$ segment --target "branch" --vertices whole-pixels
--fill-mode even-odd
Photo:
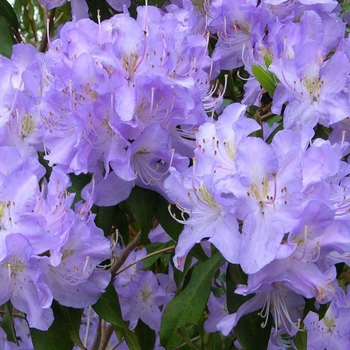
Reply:
[[[153,253],[148,254],[141,258],[137,260],[136,260],[123,268],[123,269],[117,271],[116,274],[118,274],[126,270],[132,266],[136,264],[141,261],[145,260],[151,257],[159,254],[165,252],[173,250],[175,247],[175,245],[172,246],[168,247],[167,247],[157,251],[151,252]]]
[[[98,350],[104,350],[106,349],[110,339],[112,335],[114,330],[113,325],[106,326],[105,323],[102,329],[100,344]]]
[[[121,254],[116,262],[111,266],[110,271],[113,280],[118,271],[123,264],[126,260],[130,253],[140,244],[141,240],[141,232],[139,232],[135,237],[125,248]]]
[[[44,31],[42,40],[40,46],[39,50],[40,52],[44,52],[46,51],[49,38],[51,29],[52,27],[53,21],[55,14],[55,10],[56,10],[55,8],[50,11],[49,10],[49,15],[47,19],[48,23],[47,30]]]

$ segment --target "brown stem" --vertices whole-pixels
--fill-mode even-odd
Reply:
[[[97,327],[95,337],[92,345],[91,346],[90,350],[98,350],[101,342],[102,328],[102,321],[100,317],[99,319],[98,325]]]
[[[15,312],[12,312],[12,316],[15,317],[19,318],[24,319],[26,318],[24,314],[20,314]],[[5,315],[6,311],[5,310],[1,310],[0,308],[0,315]]]
[[[141,240],[141,232],[139,232],[135,237],[125,248],[121,254],[116,262],[111,266],[110,270],[109,270],[112,276],[112,280],[113,280],[116,274],[127,258],[134,249],[140,244]]]
[[[49,15],[47,19],[48,22],[49,20],[49,26],[48,24],[49,29],[44,31],[43,37],[40,45],[39,50],[40,52],[44,52],[47,50],[48,40],[51,30],[53,24],[53,20],[55,15],[55,8],[50,11],[49,10]],[[49,30],[49,34],[48,32]]]
[[[272,102],[269,103],[265,106],[263,107],[258,110],[258,113],[260,116],[264,114],[268,111],[269,111],[272,105]]]
[[[100,345],[99,346],[98,350],[105,350],[112,335],[113,331],[114,330],[112,325],[109,325],[107,328],[104,321],[103,323],[104,323],[102,328]]]

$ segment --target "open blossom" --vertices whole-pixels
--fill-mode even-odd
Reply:
[[[287,128],[293,125],[305,124],[313,127],[318,122],[326,126],[344,119],[349,115],[345,114],[349,107],[349,99],[346,91],[347,77],[350,71],[350,64],[348,59],[344,53],[340,51],[335,53],[331,58],[325,59],[322,49],[319,43],[309,42],[299,49],[294,59],[284,59],[280,62],[276,61],[269,67],[275,74],[279,78],[280,82],[275,93],[276,107],[275,111],[278,113],[278,109],[277,105],[281,106],[283,102],[290,101],[285,111],[285,120],[284,124]]]
[[[241,317],[254,311],[260,310],[259,315],[264,319],[263,326],[266,326],[270,313],[271,313],[275,323],[275,327],[290,335],[295,335],[299,329],[302,315],[302,312],[305,302],[301,296],[282,285],[277,283],[273,285],[266,284],[255,290],[252,292],[257,293],[253,297],[240,306],[236,313],[228,315],[221,319],[217,325],[218,330],[225,335],[228,335],[237,323]],[[236,293],[246,295],[247,290],[245,286],[240,286],[236,291]]]
[[[67,306],[83,307],[94,304],[111,279],[107,271],[95,271],[96,265],[109,256],[109,243],[102,231],[95,226],[93,219],[87,212],[90,208],[89,203],[78,207],[79,211],[75,212],[71,208],[74,195],[70,196],[67,190],[69,185],[68,176],[58,169],[53,169],[49,182],[43,181],[40,190],[39,184],[43,171],[37,160],[22,158],[15,148],[0,147],[0,155],[2,162],[0,168],[0,240],[1,244],[0,255],[1,301],[1,305],[10,300],[13,306],[26,314],[29,326],[43,330],[47,330],[53,320],[51,305],[54,298]]]
[[[250,274],[248,278],[248,288],[252,291],[263,283],[271,284],[276,283],[282,283],[292,290],[306,298],[314,298],[321,303],[326,303],[334,297],[336,281],[336,273],[335,266],[328,262],[327,256],[330,252],[335,251],[342,253],[349,250],[347,227],[342,223],[334,220],[334,212],[327,206],[319,202],[311,201],[305,209],[303,216],[300,221],[290,233],[287,241],[282,244],[278,253],[278,258],[264,267],[258,272],[254,274]]]
[[[212,175],[207,175],[201,178],[196,173],[196,166],[182,174],[171,170],[171,175],[165,182],[166,190],[169,197],[173,200],[183,213],[182,218],[174,218],[185,225],[175,250],[174,262],[176,267],[182,270],[184,266],[186,256],[192,247],[203,239],[207,239],[219,249],[227,260],[233,263],[238,263],[238,250],[240,243],[240,235],[238,229],[238,224],[234,215],[230,211],[231,208],[225,208],[225,198],[221,198],[221,193],[215,190],[215,180]],[[232,196],[231,207],[234,206],[235,200]],[[184,219],[186,215],[190,215],[188,219]]]
[[[224,1],[212,2],[209,11],[212,18],[210,22],[209,29],[212,33],[217,33],[218,37],[218,41],[213,52],[213,59],[218,62],[221,69],[233,69],[242,66],[251,54],[255,45],[263,39],[264,35],[264,29],[269,19],[268,12],[262,7],[257,7],[257,1],[252,1],[240,0],[233,3],[229,1]]]
[[[208,303],[208,307],[209,315],[204,324],[204,327],[205,331],[209,333],[213,333],[217,332],[217,325],[221,319],[228,315],[226,297],[225,295],[219,296],[221,297],[216,298],[212,292],[209,297]]]
[[[312,311],[307,314],[304,320],[307,332],[307,340],[308,348],[312,350],[316,350],[320,348],[326,348],[330,350],[342,349],[346,349],[350,346],[350,342],[349,338],[350,332],[349,324],[347,320],[350,314],[349,303],[349,288],[346,293],[340,288],[338,288],[336,296],[331,302],[325,314],[322,319],[319,319],[319,315]]]
[[[50,308],[53,298],[52,294],[43,277],[42,272],[37,263],[37,257],[25,235],[19,234],[10,234],[6,236],[4,244],[1,250],[0,272],[1,284],[1,296],[0,303],[3,304],[10,300],[13,306],[19,310],[26,313],[29,324],[32,327],[44,330],[48,329],[53,320],[53,314]]]
[[[155,271],[143,266],[147,246],[131,252],[112,282],[118,294],[122,316],[131,331],[137,334],[143,322],[158,335],[166,305],[181,289],[182,281],[172,267],[185,270],[187,257],[198,243],[208,257],[217,249],[228,263],[239,265],[246,280],[236,287],[235,294],[246,297],[246,303],[237,306],[235,297],[226,293],[222,274],[211,286],[204,331],[229,335],[242,317],[257,311],[265,328],[272,316],[274,322],[268,349],[294,348],[293,340],[304,322],[310,349],[347,350],[350,346],[349,295],[338,286],[339,266],[350,265],[350,170],[346,130],[349,122],[350,40],[343,38],[345,25],[339,16],[340,7],[335,0],[168,0],[161,9],[151,6],[136,7],[135,19],[126,11],[132,0],[106,0],[120,14],[96,24],[88,18],[88,3],[84,0],[70,0],[74,20],[62,26],[57,37],[48,43],[48,51],[39,53],[32,45],[14,45],[11,59],[0,57],[0,286],[0,306],[8,302],[23,314],[30,327],[46,331],[53,322],[52,301],[73,308],[87,308],[97,301],[112,279],[105,265],[112,258],[110,243],[95,223],[94,205],[112,207],[113,212],[122,211],[123,217],[113,218],[113,223],[124,224],[124,214],[131,229],[138,229],[138,215],[119,203],[127,199],[135,185],[158,192],[180,210],[180,215],[171,214],[183,227],[166,273],[164,264],[169,264],[168,255],[163,255]],[[244,103],[233,103],[224,109],[221,102],[236,94],[236,85],[226,94],[227,76],[219,83],[219,69],[231,70],[229,78],[241,78],[241,67],[252,76],[244,85]],[[68,173],[92,179],[79,194],[84,200],[76,203]],[[254,75],[253,64],[271,73],[269,96]],[[134,339],[124,326],[110,340],[127,349],[126,338]],[[159,226],[147,236],[150,242],[171,240]],[[330,306],[322,317],[307,309],[314,300],[316,309],[322,304]],[[39,0],[50,9],[63,5],[68,0]],[[317,138],[327,127],[334,130],[329,140]],[[0,327],[0,348],[10,348]],[[165,243],[152,257],[174,248]],[[47,173],[38,160],[38,151],[48,165]],[[228,314],[227,306],[234,303],[236,313]],[[160,208],[154,213],[157,220],[164,219]],[[184,280],[184,289],[191,277],[191,270]]]
[[[42,123],[39,111],[36,104],[40,93],[40,66],[35,59],[37,51],[34,47],[30,45],[19,44],[13,46],[11,59],[1,57],[0,64],[2,95],[0,98],[0,109],[1,113],[0,130],[0,146],[15,146],[21,155],[30,158],[32,157],[37,158],[37,151],[42,151],[44,147],[42,142],[43,132]]]
[[[238,198],[238,204],[237,217],[243,221],[240,260],[243,270],[250,274],[257,271],[275,258],[279,247],[282,241],[284,234],[290,230],[296,222],[301,213],[301,198],[299,193],[301,188],[301,172],[298,154],[301,150],[296,142],[286,153],[282,152],[277,156],[273,149],[260,139],[255,138],[249,139],[247,138],[239,145],[236,162],[238,170],[237,174],[243,186],[237,187],[228,178],[226,182],[227,190],[235,194]],[[294,139],[289,139],[290,147]],[[290,153],[294,154],[293,158]]]
[[[162,312],[160,307],[166,305],[169,299],[168,292],[172,296],[172,291],[166,291],[158,280],[155,274],[151,271],[145,271],[141,270],[142,262],[137,260],[145,256],[146,251],[143,249],[130,254],[121,268],[122,271],[116,275],[113,283],[118,293],[122,312],[124,318],[129,321],[131,326],[136,325],[139,318],[154,330],[159,332]],[[126,267],[130,265],[134,260],[135,264],[123,270]]]

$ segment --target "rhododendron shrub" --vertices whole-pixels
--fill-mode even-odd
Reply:
[[[348,3],[341,1],[208,0],[129,1],[56,0],[0,2],[0,349],[321,349],[349,349],[350,277],[350,209],[349,118],[350,48],[348,34]]]

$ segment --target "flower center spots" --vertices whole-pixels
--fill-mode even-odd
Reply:
[[[129,76],[136,72],[135,71],[137,66],[139,56],[135,53],[131,53],[129,56],[125,54],[123,54],[122,59],[124,69],[129,73]]]
[[[198,9],[200,10],[204,10],[204,4],[203,0],[192,0],[192,4]]]
[[[323,80],[320,80],[322,79],[318,77],[312,80],[311,80],[307,78],[304,78],[304,85],[309,93],[313,98],[313,101],[317,101],[318,100],[320,96],[319,91],[321,88],[323,84]]]
[[[34,121],[33,120],[31,115],[26,115],[22,117],[21,127],[22,129],[21,134],[22,138],[24,138],[34,132],[36,125]]]
[[[10,204],[10,202],[0,202],[0,231],[2,231],[6,229],[5,225],[5,221],[11,223],[11,219],[9,211]],[[8,212],[8,217],[6,220],[6,214],[5,210],[7,210]]]
[[[7,203],[3,202],[0,202],[0,220],[4,218],[5,212],[6,207],[7,209]]]
[[[263,202],[267,199],[269,201],[271,201],[273,198],[269,196],[268,197],[269,189],[269,181],[265,179],[264,178],[261,182],[261,184],[254,182],[250,185],[250,189],[249,190],[248,195],[252,195],[262,203]]]
[[[223,22],[223,27],[222,31],[219,31],[218,34],[220,40],[224,46],[224,47],[229,48],[235,47],[236,48],[243,48],[244,51],[246,44],[251,40],[251,30],[250,26],[248,22],[244,20],[240,21],[235,20],[233,23],[227,23],[227,19],[224,15]]]
[[[22,260],[16,256],[13,256],[10,261],[2,263],[2,266],[6,268],[7,268],[10,277],[16,277],[16,275],[24,271],[25,269],[25,265],[24,265]]]
[[[97,100],[98,96],[98,93],[94,90],[91,88],[90,84],[86,84],[84,89],[86,94],[91,97],[92,100]]]
[[[62,260],[68,259],[70,257],[74,254],[74,250],[70,249],[65,249],[62,254]]]
[[[51,271],[58,277],[66,283],[70,285],[77,285],[83,283],[88,279],[94,268],[94,265],[90,261],[90,257],[88,256],[85,257],[85,260],[78,262],[77,266],[73,261],[63,261],[73,255],[75,251],[71,249],[67,249],[63,251],[62,257],[62,261],[60,265],[56,267],[51,267]]]
[[[115,134],[109,123],[109,119],[107,118],[106,118],[102,120],[101,123],[102,126],[105,127],[106,131],[106,134],[113,136]]]
[[[199,187],[198,191],[202,198],[206,203],[212,207],[217,208],[218,206],[212,194],[208,191],[207,187],[203,184]]]
[[[325,316],[323,319],[324,326],[325,325],[328,329],[328,331],[332,333],[336,325],[335,318],[333,317],[329,317]]]
[[[234,148],[230,142],[225,142],[224,144],[226,148],[227,152],[229,156],[232,160],[235,160],[236,156],[236,151],[235,146]]]
[[[142,289],[141,296],[142,294],[142,298],[145,302],[152,294],[152,291],[146,287],[147,288]]]
[[[202,140],[198,139],[198,146],[199,150],[203,153],[211,154],[212,156],[216,157],[221,168],[232,169],[233,165],[232,161],[234,161],[236,157],[236,149],[233,143],[228,140],[222,142],[213,135],[212,140],[203,138]]]

